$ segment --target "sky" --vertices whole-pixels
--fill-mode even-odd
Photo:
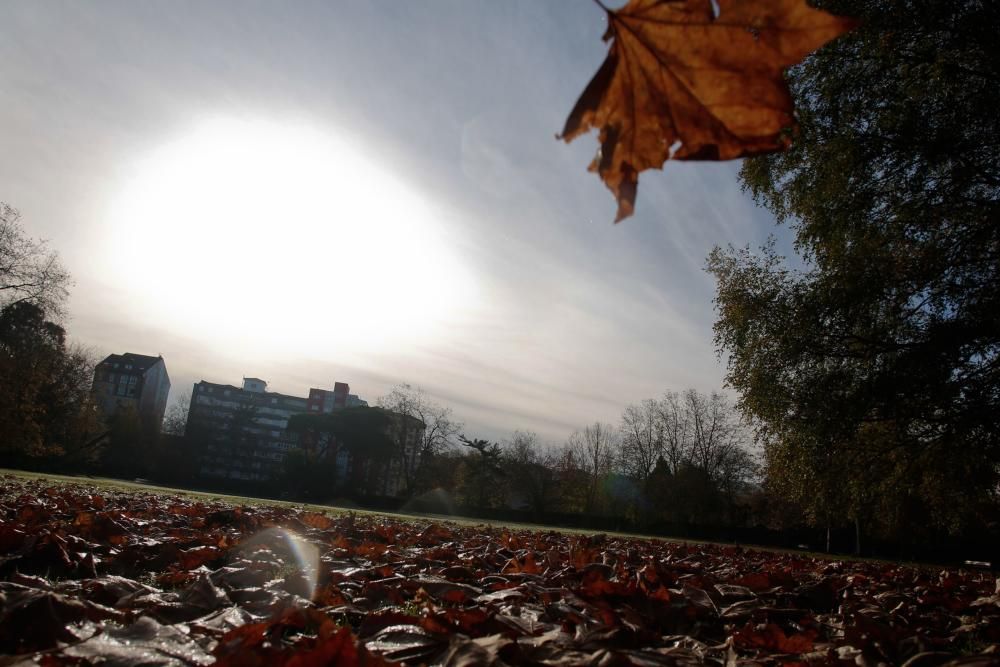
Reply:
[[[786,250],[789,234],[739,188],[738,162],[673,164],[641,175],[635,216],[614,226],[615,199],[587,166],[597,149],[596,134],[566,144],[555,139],[571,107],[606,55],[604,14],[595,3],[578,0],[395,0],[172,2],[12,0],[0,6],[0,199],[19,209],[28,234],[48,241],[74,277],[66,325],[72,339],[103,355],[125,351],[165,356],[175,402],[199,380],[239,385],[244,375],[267,379],[269,390],[301,396],[342,380],[370,403],[402,381],[420,387],[464,424],[467,436],[504,439],[515,430],[529,430],[556,445],[594,420],[617,423],[625,405],[675,389],[721,390],[725,368],[712,343],[714,281],[703,267],[713,245],[758,246],[772,234]]]

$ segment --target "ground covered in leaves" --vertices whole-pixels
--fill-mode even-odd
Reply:
[[[882,563],[841,562],[731,547],[402,521],[376,516],[332,516],[286,507],[240,506],[173,496],[1,477],[0,491],[0,665],[282,665],[286,666],[416,664],[474,665],[901,664],[996,664],[1000,654],[1000,596],[991,573],[904,567]]]

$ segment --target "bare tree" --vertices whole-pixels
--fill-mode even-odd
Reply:
[[[421,388],[402,383],[393,387],[388,394],[380,397],[377,401],[379,407],[401,416],[396,435],[398,450],[405,483],[408,490],[412,490],[421,460],[442,452],[454,446],[463,425],[453,419],[451,409],[443,407],[432,401]]]
[[[691,423],[690,463],[702,471],[717,484],[722,484],[724,475],[734,473],[733,466],[744,458],[748,434],[740,422],[736,412],[723,395],[715,392],[707,396],[689,388],[683,395],[684,406]]]
[[[174,403],[167,409],[162,425],[161,432],[167,435],[184,436],[189,414],[191,397],[189,392],[184,392],[178,396]]]
[[[575,452],[587,477],[587,486],[583,510],[588,513],[594,512],[599,505],[601,483],[612,471],[618,452],[619,439],[617,430],[612,425],[597,422],[572,434],[568,444]]]
[[[19,211],[0,201],[0,308],[23,302],[30,302],[40,307],[50,319],[61,316],[71,280],[70,275],[60,262],[57,253],[49,249],[45,241],[35,240],[26,235],[20,223]]]
[[[557,486],[556,461],[552,453],[543,450],[535,433],[522,431],[516,431],[504,447],[502,458],[502,464],[507,473],[508,487],[525,503],[530,507],[539,520],[553,503]]]
[[[589,489],[589,476],[585,470],[581,453],[573,445],[573,438],[552,453],[552,461],[556,478],[557,494],[558,503],[562,511],[575,512],[581,512],[585,506],[587,493]]]
[[[671,473],[675,475],[689,455],[691,422],[690,415],[684,407],[680,394],[668,391],[658,403],[659,417],[663,431],[663,457]]]
[[[655,400],[647,399],[640,403],[627,406],[622,414],[621,433],[621,467],[625,474],[637,482],[644,482],[652,472],[658,460],[664,453],[664,425],[659,404]]]

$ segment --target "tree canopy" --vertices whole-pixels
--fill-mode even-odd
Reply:
[[[800,133],[790,151],[747,160],[741,174],[745,189],[794,231],[799,266],[790,265],[769,245],[759,251],[715,248],[707,265],[718,281],[716,343],[728,360],[728,382],[741,393],[740,407],[757,421],[768,444],[769,480],[810,505],[815,516],[842,511],[900,530],[926,514],[932,524],[953,529],[976,520],[977,508],[992,501],[997,487],[1000,446],[1000,247],[1000,115],[1000,58],[994,33],[1000,14],[997,4],[968,0],[943,3],[930,0],[828,0],[816,3],[827,11],[861,17],[862,27],[816,53],[787,73],[800,119]]]

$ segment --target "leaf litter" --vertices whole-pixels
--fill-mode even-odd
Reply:
[[[175,496],[48,483],[0,476],[0,656],[0,665],[288,665],[638,665],[986,665],[1000,662],[1000,583],[983,569],[933,569],[872,562],[846,562],[721,545],[701,545],[598,535],[588,536],[353,515],[332,516],[290,507],[240,506]]]

